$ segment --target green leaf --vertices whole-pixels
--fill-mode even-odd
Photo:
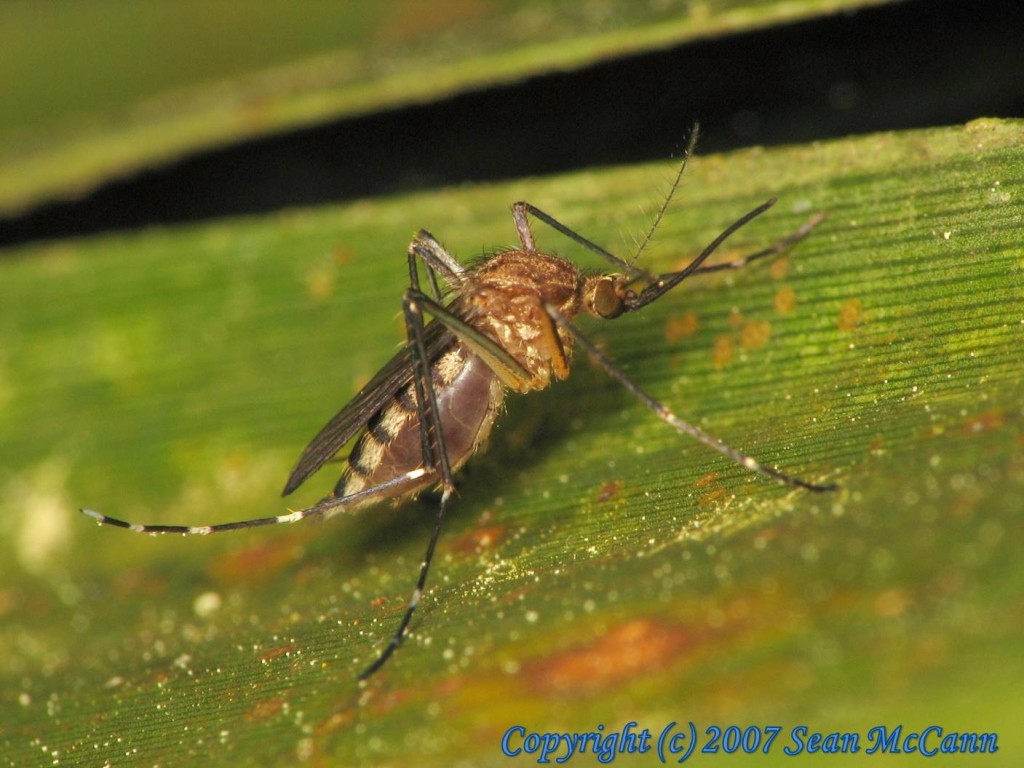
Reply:
[[[462,259],[515,241],[508,204],[524,197],[617,254],[630,255],[666,191],[671,162],[463,188],[277,215],[14,249],[0,263],[0,521],[2,730],[0,752],[13,764],[501,764],[500,739],[510,725],[541,732],[616,731],[631,720],[657,733],[671,721],[707,726],[781,725],[864,733],[875,725],[999,733],[1001,750],[985,764],[1008,764],[1021,715],[1022,461],[1024,122],[981,120],[965,126],[695,158],[643,264],[652,271],[678,268],[736,217],[771,195],[779,205],[729,240],[724,259],[782,237],[820,211],[828,217],[788,255],[731,274],[694,278],[637,316],[583,326],[647,390],[703,429],[785,471],[842,486],[832,495],[793,490],[751,474],[667,427],[585,359],[577,359],[570,379],[538,394],[511,398],[489,446],[463,473],[428,591],[405,645],[364,690],[354,680],[394,631],[412,587],[435,509],[430,499],[329,521],[207,538],[145,537],[92,525],[74,511],[80,505],[143,522],[203,523],[281,513],[278,491],[303,444],[393,352],[400,340],[405,248],[414,230],[426,226]],[[540,245],[600,269],[600,261],[539,224],[533,229]],[[290,504],[310,503],[332,486],[338,470],[328,466]],[[786,764],[781,736],[769,755],[746,756],[760,765]]]
[[[31,3],[0,4],[0,47],[8,64],[0,69],[0,216],[16,215],[55,198],[74,198],[112,180],[201,151],[333,120],[435,100],[472,89],[578,67],[628,54],[880,4],[888,0],[732,0],[710,3],[670,0],[650,4],[564,0],[491,4],[477,0],[438,0],[425,9],[421,2],[327,4],[313,0],[266,1],[222,0],[214,7],[203,0],[155,0],[131,5],[107,0],[79,0],[53,13]]]

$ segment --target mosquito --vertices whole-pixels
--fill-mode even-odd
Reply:
[[[403,297],[406,344],[307,445],[289,477],[281,495],[288,496],[356,437],[342,474],[331,493],[313,506],[277,516],[200,526],[135,524],[86,509],[81,511],[101,523],[140,533],[200,535],[296,521],[315,516],[326,518],[390,500],[398,503],[433,488],[441,491],[434,524],[411,598],[389,642],[358,676],[363,682],[384,666],[401,643],[424,593],[431,564],[455,488],[454,475],[486,442],[508,389],[521,394],[539,390],[568,377],[574,346],[580,347],[607,373],[664,422],[752,472],[813,492],[833,491],[837,485],[810,482],[764,464],[684,420],[639,386],[575,325],[580,313],[608,320],[637,311],[661,298],[689,277],[738,268],[780,252],[806,236],[821,217],[815,217],[791,235],[760,251],[723,263],[704,263],[729,236],[776,204],[771,198],[732,223],[682,270],[655,276],[634,265],[665,214],[695,143],[692,137],[669,192],[631,263],[616,256],[529,203],[517,201],[511,208],[520,245],[463,265],[424,229],[411,240],[407,256],[410,284]],[[568,260],[539,250],[530,227],[530,216],[614,265],[615,273],[586,272]],[[425,271],[429,293],[421,284],[420,269]]]

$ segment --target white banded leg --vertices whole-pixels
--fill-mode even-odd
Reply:
[[[429,572],[454,486],[449,458],[445,444],[429,359],[425,348],[423,310],[417,299],[419,292],[418,280],[414,276],[411,288],[406,293],[403,303],[408,341],[412,345],[414,354],[414,384],[417,395],[418,417],[423,428],[424,444],[424,463],[440,470],[442,492],[434,527],[426,551],[422,560],[416,585],[399,625],[389,641],[376,660],[360,673],[359,680],[365,681],[384,666],[400,645],[424,593]]]
[[[422,478],[428,471],[423,468],[418,468],[392,479],[343,497],[328,497],[311,507],[281,515],[208,525],[196,526],[133,523],[109,516],[88,508],[79,510],[84,514],[96,520],[99,524],[122,528],[137,533],[154,534],[209,535],[209,534],[277,524],[298,522],[306,518],[334,510],[381,495],[399,485]]]
[[[586,336],[551,305],[546,305],[546,310],[553,320],[567,330],[598,364],[603,368],[606,373],[620,383],[663,421],[679,431],[687,434],[747,469],[778,480],[786,484],[817,492],[833,491],[839,487],[834,483],[818,484],[801,479],[760,463],[754,458],[734,448],[677,416],[666,406],[643,390],[606,356]]]

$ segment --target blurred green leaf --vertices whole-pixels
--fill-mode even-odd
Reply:
[[[428,227],[462,258],[515,241],[508,203],[524,197],[618,254],[630,255],[666,190],[671,163],[478,186],[239,220],[15,249],[0,261],[0,546],[1,753],[9,764],[182,765],[499,764],[501,733],[517,723],[532,731],[616,730],[633,719],[656,732],[669,723],[781,725],[864,732],[875,724],[999,733],[1000,750],[986,765],[1015,764],[1021,719],[1022,453],[1024,122],[983,120],[965,126],[696,158],[643,264],[658,271],[681,265],[733,219],[772,194],[780,204],[729,242],[733,256],[792,232],[817,211],[828,217],[786,257],[730,275],[694,279],[636,317],[584,327],[650,392],[715,435],[788,472],[842,485],[836,494],[816,495],[768,483],[671,431],[583,358],[567,382],[508,403],[490,446],[465,471],[414,632],[386,669],[361,692],[353,679],[386,642],[406,603],[431,523],[430,499],[329,522],[208,538],[147,538],[91,525],[73,511],[80,505],[140,521],[197,523],[278,514],[285,505],[276,495],[302,445],[390,355],[399,341],[405,248],[414,229]],[[599,268],[597,261],[538,224],[541,245]],[[292,504],[309,503],[329,489],[338,473],[327,467]],[[716,757],[722,764],[788,764],[779,743],[770,756]]]
[[[8,216],[50,199],[77,197],[107,181],[199,151],[349,116],[434,100],[469,89],[577,67],[622,55],[877,4],[886,0],[719,0],[697,3],[681,0],[644,4],[619,0],[494,3],[483,0],[435,0],[427,6],[416,0],[392,3],[248,2],[241,0],[153,0],[135,5],[111,0],[79,0],[73,3],[8,2],[0,5],[0,46],[5,62],[0,69],[0,214]]]

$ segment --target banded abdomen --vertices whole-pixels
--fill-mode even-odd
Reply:
[[[462,466],[488,438],[496,414],[503,400],[505,388],[491,369],[461,343],[457,342],[442,353],[433,364],[431,371],[446,448],[452,472]],[[385,482],[424,466],[422,439],[414,386],[412,381],[396,393],[394,397],[371,417],[349,456],[346,468],[334,491],[335,497],[344,497]],[[356,504],[356,508],[383,500],[407,498],[435,485],[440,481],[440,472],[436,469],[418,478],[392,486]]]

